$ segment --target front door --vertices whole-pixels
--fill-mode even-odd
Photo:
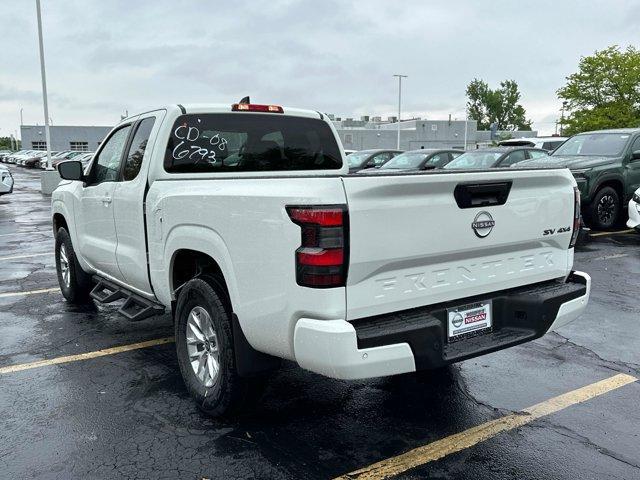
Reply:
[[[115,199],[113,205],[115,221],[117,226],[118,245],[116,251],[116,256],[119,269],[127,285],[135,286],[141,292],[151,294],[152,290],[149,280],[147,260],[144,201],[147,176],[159,124],[164,115],[164,111],[158,111],[140,117],[139,121],[135,124],[131,135],[132,139],[123,161],[122,178],[115,186]],[[160,148],[162,156],[165,150]]]
[[[116,256],[117,239],[113,207],[113,196],[116,183],[119,177],[123,153],[132,125],[126,125],[112,133],[102,146],[93,161],[91,170],[81,196],[76,225],[78,234],[79,250],[86,261],[99,273],[122,281],[122,276],[117,265]]]

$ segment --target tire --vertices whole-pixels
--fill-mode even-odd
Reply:
[[[619,220],[621,211],[620,198],[616,190],[611,187],[604,187],[596,192],[589,206],[589,217],[592,228],[600,230],[607,230],[616,226]]]
[[[264,383],[264,377],[241,377],[237,374],[230,313],[225,307],[218,286],[199,278],[189,281],[181,288],[176,307],[174,321],[177,358],[184,383],[200,410],[213,417],[219,417],[239,412],[248,400],[259,399]]]
[[[86,304],[89,300],[89,294],[92,288],[92,283],[91,278],[87,273],[83,271],[78,261],[69,235],[66,229],[62,227],[57,231],[55,239],[55,256],[57,275],[60,288],[63,295],[68,302],[75,304]]]

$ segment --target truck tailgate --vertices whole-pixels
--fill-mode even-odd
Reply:
[[[492,171],[411,174],[403,175],[353,175],[343,179],[349,211],[349,268],[347,284],[347,316],[349,320],[458,299],[562,277],[568,274],[572,263],[573,249],[568,248],[572,232],[574,209],[574,179],[567,170],[496,170]]]

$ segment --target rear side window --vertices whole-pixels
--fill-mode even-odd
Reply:
[[[549,141],[543,143],[541,148],[551,151],[558,147],[559,145],[563,143],[563,141]]]
[[[499,165],[501,167],[507,167],[512,165],[515,163],[522,161],[526,159],[526,155],[524,150],[517,150],[508,155]]]
[[[170,173],[241,172],[308,170],[339,169],[342,165],[341,154],[332,131],[326,123],[318,119],[247,113],[224,114],[190,114],[179,116],[173,126],[167,146],[164,163],[165,170]]]
[[[537,158],[546,157],[548,156],[548,153],[546,152],[534,150],[531,150],[527,153],[529,153],[529,157],[533,159]]]
[[[142,160],[144,155],[151,131],[154,124],[155,118],[151,117],[142,120],[138,125],[128,153],[123,172],[123,180],[127,181],[135,179],[139,172],[142,164]]]

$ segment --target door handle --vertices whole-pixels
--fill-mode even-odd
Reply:
[[[106,196],[102,198],[102,203],[103,201],[104,206],[109,206],[110,203],[111,205],[112,199],[110,196]]]

